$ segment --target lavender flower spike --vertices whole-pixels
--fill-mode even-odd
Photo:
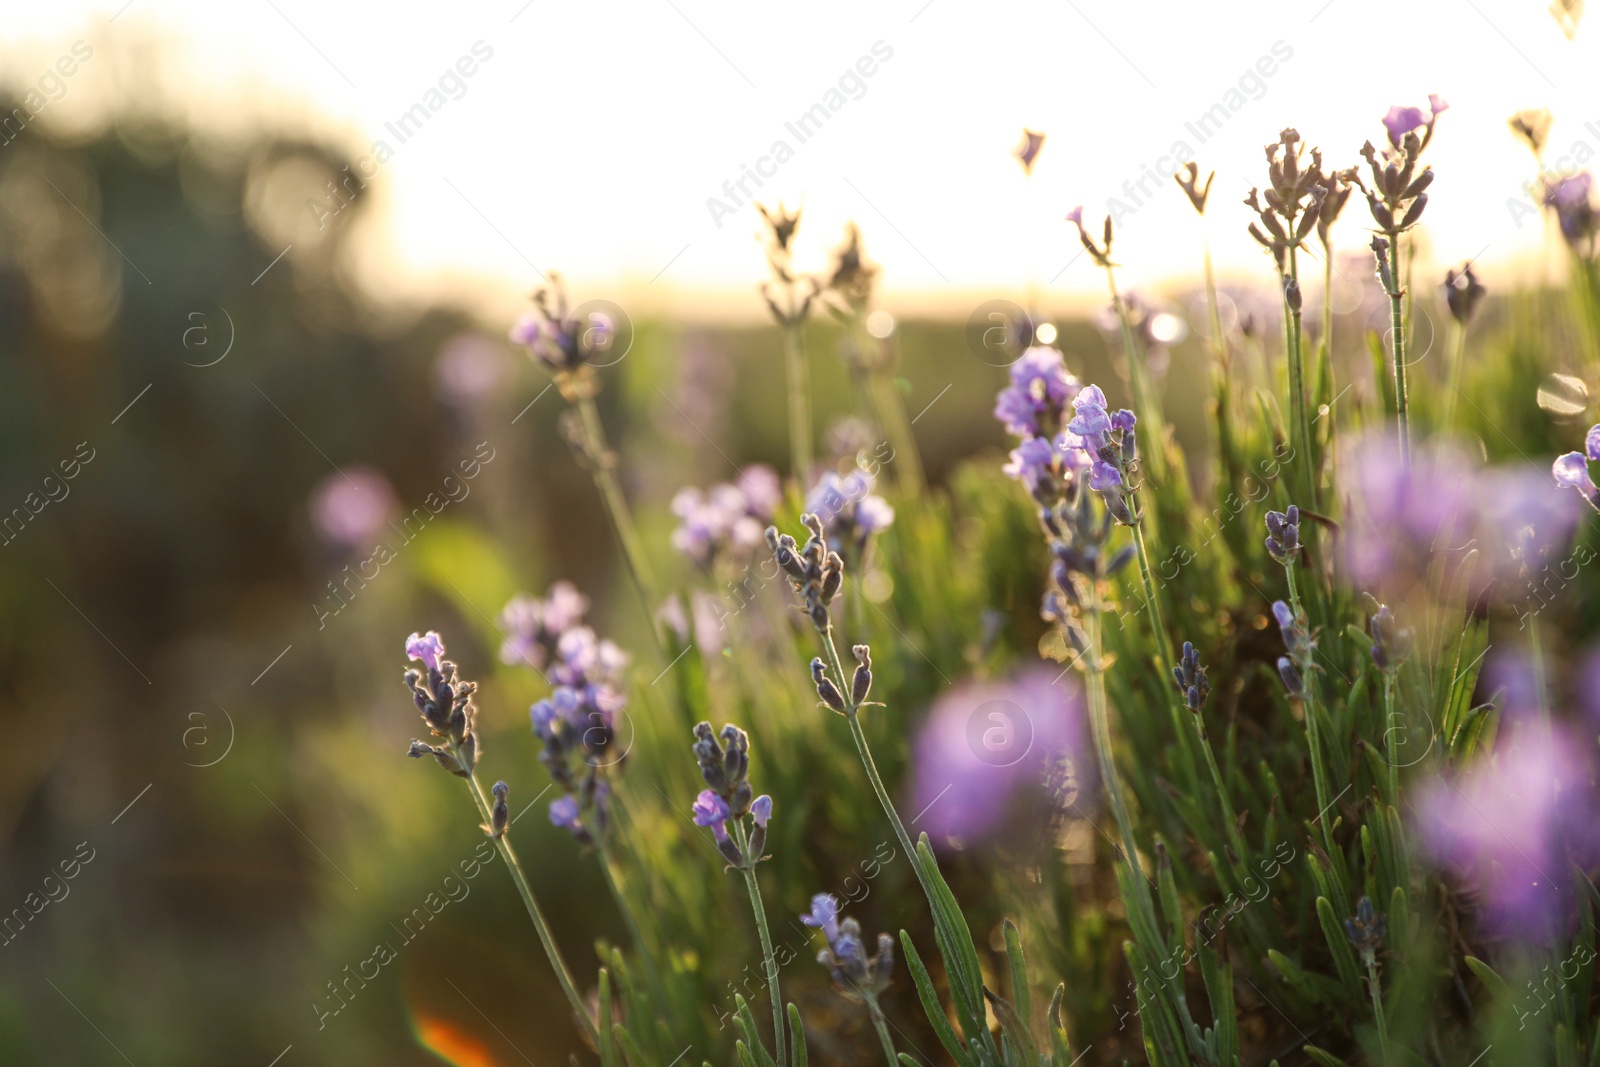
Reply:
[[[1265,522],[1268,533],[1265,543],[1269,555],[1281,565],[1290,566],[1300,551],[1299,531],[1300,515],[1298,506],[1290,505],[1286,512],[1268,511]]]
[[[1586,436],[1585,453],[1572,452],[1562,455],[1553,464],[1552,475],[1558,487],[1576,489],[1591,506],[1600,512],[1600,488],[1596,487],[1588,468],[1588,462],[1600,460],[1600,423],[1591,428]]]

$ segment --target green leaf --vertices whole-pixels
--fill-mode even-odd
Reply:
[[[1011,1002],[984,987],[983,993],[1001,1026],[1003,1036],[1007,1044],[1016,1049],[1025,1064],[1038,1063],[1038,1053],[1026,1023],[1018,1014]],[[1012,1063],[1015,1057],[1007,1055],[1005,1060]]]
[[[1335,913],[1332,903],[1324,896],[1318,896],[1316,903],[1319,921],[1332,954],[1340,979],[1358,999],[1362,993],[1361,980],[1354,953],[1342,922]]]
[[[951,1026],[939,999],[933,982],[918,954],[908,932],[901,930],[900,939],[905,957],[926,1016],[939,1039],[953,1059],[963,1067],[970,1067],[974,1062],[971,1055]]]
[[[620,1046],[629,1067],[651,1067],[651,1060],[645,1056],[643,1051],[621,1023],[613,1024],[612,1031],[613,1038]]]
[[[1303,1048],[1307,1055],[1322,1067],[1352,1067],[1346,1061],[1313,1045],[1307,1044]]]
[[[938,868],[927,834],[923,833],[917,844],[918,860],[926,877],[925,886],[935,922],[936,940],[946,967],[952,997],[966,1037],[970,1040],[993,1044],[987,1027],[982,990],[982,970],[965,917]]]
[[[621,1060],[612,1031],[610,975],[607,968],[601,967],[598,973],[598,1035],[602,1067],[622,1067]]]
[[[1468,967],[1489,990],[1494,998],[1509,1003],[1515,1002],[1516,996],[1509,984],[1488,964],[1476,957],[1469,955],[1464,957],[1464,961]]]
[[[1066,988],[1065,983],[1058,983],[1051,1000],[1047,1013],[1047,1018],[1052,1048],[1052,1067],[1069,1067],[1076,1058],[1071,1055],[1068,1039],[1061,1017],[1062,1006]]]
[[[1010,918],[1004,918],[1003,923],[1003,932],[1011,977],[1013,1002],[1017,1013],[1026,1024],[1031,1018],[1031,1000],[1026,968],[1026,963],[1018,928]]]
[[[787,1011],[790,1033],[790,1059],[791,1067],[808,1067],[808,1053],[801,1016],[797,1007],[792,1002],[787,1005]]]

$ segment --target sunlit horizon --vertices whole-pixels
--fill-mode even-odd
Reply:
[[[1598,57],[1590,32],[1570,41],[1541,6],[1490,2],[1442,15],[1356,0],[1244,7],[1225,23],[1190,5],[1071,6],[1049,13],[1011,2],[986,9],[981,21],[949,0],[916,0],[864,11],[838,3],[746,11],[728,3],[648,3],[567,7],[523,0],[427,13],[426,21],[365,5],[278,0],[224,9],[192,0],[138,0],[14,12],[8,32],[13,87],[26,92],[79,39],[95,50],[35,121],[61,131],[91,127],[131,93],[152,109],[227,139],[262,130],[329,141],[347,154],[374,200],[351,250],[364,288],[378,295],[461,300],[503,316],[553,268],[585,295],[606,293],[648,312],[692,318],[760,316],[754,290],[764,275],[755,202],[805,207],[797,264],[820,272],[851,220],[861,225],[869,258],[882,267],[882,302],[896,310],[961,318],[980,300],[1003,296],[1056,310],[1100,303],[1105,281],[1081,251],[1065,212],[1081,203],[1090,221],[1114,213],[1121,281],[1137,290],[1194,284],[1206,232],[1221,277],[1270,285],[1270,261],[1246,234],[1242,195],[1265,176],[1261,146],[1291,124],[1335,166],[1351,166],[1391,105],[1424,105],[1432,92],[1450,102],[1428,156],[1438,175],[1421,235],[1419,269],[1438,273],[1471,257],[1493,288],[1531,283],[1558,269],[1527,188],[1539,166],[1506,121],[1522,108],[1547,108],[1556,115],[1544,162],[1552,172],[1584,165],[1600,147],[1600,100],[1582,90]],[[1204,227],[1165,171],[1187,155],[1217,174]],[[308,187],[301,249],[344,221],[330,192]],[[1367,243],[1365,206],[1354,201],[1334,231],[1339,248],[1356,252]],[[1047,135],[1031,177],[1013,155],[1025,127]],[[1371,70],[1352,69],[1350,54],[1374,57]],[[951,54],[971,56],[966,70],[951,69]]]

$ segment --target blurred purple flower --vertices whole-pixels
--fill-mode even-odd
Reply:
[[[1530,722],[1514,732],[1511,742],[1492,754],[1483,754],[1454,778],[1431,782],[1419,799],[1423,847],[1438,861],[1474,883],[1481,894],[1486,923],[1498,933],[1540,942],[1569,932],[1573,922],[1572,866],[1589,867],[1600,854],[1592,814],[1595,800],[1587,754],[1591,747],[1559,727]]]
[[[839,938],[838,920],[840,905],[838,899],[831,894],[821,893],[812,896],[810,912],[800,916],[802,924],[823,931],[826,939],[831,943]]]
[[[550,803],[549,808],[549,817],[552,824],[557,827],[571,830],[580,824],[580,811],[578,803],[575,797],[569,795],[560,797]]]
[[[913,743],[909,803],[921,827],[937,838],[981,839],[999,831],[1016,794],[1028,783],[1043,783],[1047,773],[1067,758],[1079,769],[1089,761],[1078,758],[1086,752],[1082,695],[1075,675],[1067,674],[1055,683],[1058,671],[1032,666],[1003,681],[959,684],[934,702]],[[1073,798],[1057,797],[1064,804]]]
[[[500,626],[505,635],[500,652],[502,662],[510,665],[527,664],[542,672],[558,657],[562,634],[579,624],[590,603],[569,581],[556,581],[543,599],[520,594],[507,603],[500,616]]]
[[[1392,106],[1382,121],[1388,132],[1391,142],[1398,143],[1407,133],[1427,125],[1429,118],[1420,108]]]
[[[377,534],[396,510],[397,501],[389,481],[376,469],[363,466],[350,466],[323,479],[312,493],[310,507],[313,526],[324,540],[342,549],[370,548]]]
[[[1066,370],[1062,353],[1053,347],[1035,346],[1028,350],[1010,366],[1010,384],[997,395],[994,414],[1008,432],[1020,437],[1053,436],[1062,426],[1064,409],[1078,392],[1079,382]]]
[[[1585,453],[1571,452],[1557,458],[1552,467],[1552,475],[1558,487],[1576,489],[1591,506],[1600,512],[1600,490],[1596,486],[1587,467],[1589,462],[1600,461],[1600,424],[1595,424],[1585,437]]]
[[[841,551],[850,550],[859,555],[871,537],[892,525],[895,515],[893,507],[885,500],[872,492],[875,486],[875,477],[859,466],[842,475],[835,471],[826,471],[806,496],[805,510],[818,516],[822,521],[828,540],[839,547]]]
[[[764,530],[771,521],[781,498],[781,487],[775,472],[763,465],[754,465],[742,470],[737,484],[721,483],[707,492],[691,486],[680,489],[672,498],[671,509],[680,520],[672,535],[672,544],[700,566],[708,569],[725,556],[744,562],[764,546]]]
[[[1045,134],[1024,128],[1023,133],[1023,139],[1014,152],[1015,157],[1020,161],[1026,174],[1030,174],[1036,160],[1041,150],[1045,139]]]
[[[508,377],[510,365],[502,346],[480,333],[464,333],[451,338],[441,349],[436,361],[435,374],[440,395],[448,402],[464,407],[482,404],[495,394]]]
[[[1544,206],[1555,212],[1564,238],[1574,246],[1594,236],[1600,221],[1592,201],[1593,178],[1589,172],[1585,171],[1557,179],[1546,178],[1544,184]]]

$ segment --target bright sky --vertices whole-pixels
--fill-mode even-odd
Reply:
[[[380,139],[394,152],[370,181],[380,215],[359,247],[374,288],[471,292],[499,312],[539,280],[532,268],[564,270],[578,292],[691,312],[730,297],[747,306],[764,271],[749,197],[723,188],[758,166],[766,173],[758,198],[805,204],[801,264],[819,267],[851,218],[862,224],[869,255],[883,266],[888,303],[935,305],[961,317],[985,296],[1098,294],[1103,284],[1061,217],[1078,202],[1095,221],[1117,195],[1131,207],[1116,244],[1128,285],[1148,285],[1195,271],[1199,256],[1197,219],[1170,180],[1142,207],[1122,191],[1182,141],[1216,177],[1209,226],[1221,269],[1268,279],[1269,264],[1243,231],[1250,216],[1238,199],[1265,176],[1261,146],[1291,123],[1336,166],[1351,165],[1391,104],[1425,105],[1431,91],[1451,102],[1428,158],[1438,172],[1424,223],[1437,264],[1480,256],[1491,284],[1540,245],[1544,226],[1507,208],[1537,171],[1532,155],[1508,133],[1507,118],[1520,108],[1548,107],[1557,117],[1546,158],[1600,152],[1600,27],[1584,25],[1570,42],[1539,0],[1237,2],[942,0],[785,4],[703,0],[491,0],[451,4],[313,0],[61,0],[9,9],[3,34],[8,74],[26,84],[80,37],[97,50],[41,119],[67,127],[136,92],[214,127],[255,120],[334,136],[362,157]],[[1031,180],[1010,155],[1025,125],[1048,135]],[[1244,103],[1204,144],[1185,127],[1215,104]],[[1365,245],[1366,208],[1353,200],[1340,224],[1346,247]],[[387,128],[416,104],[437,108],[404,143]],[[817,103],[835,110],[804,142],[787,126]],[[729,209],[713,219],[712,196]]]

